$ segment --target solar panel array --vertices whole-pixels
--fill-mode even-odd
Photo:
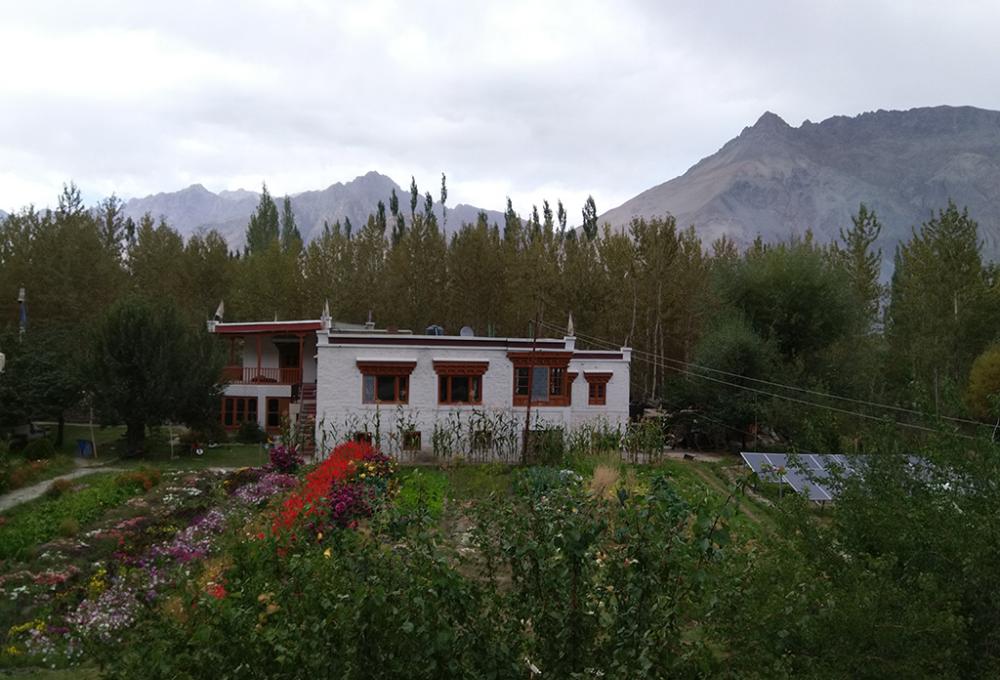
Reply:
[[[850,475],[856,470],[855,461],[845,455],[802,453],[792,454],[741,452],[742,457],[747,465],[764,480],[788,484],[797,492],[806,495],[811,501],[828,501],[834,498],[836,491],[832,484],[835,474]]]

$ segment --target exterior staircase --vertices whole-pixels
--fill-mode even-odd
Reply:
[[[300,408],[296,425],[303,438],[303,446],[302,455],[310,459],[314,458],[316,449],[315,438],[315,425],[317,409],[316,398],[316,383],[302,383],[299,394]]]

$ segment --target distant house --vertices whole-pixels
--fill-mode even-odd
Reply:
[[[284,420],[313,432],[316,441],[323,450],[344,439],[377,439],[383,450],[395,454],[422,451],[485,450],[518,447],[530,401],[532,429],[571,429],[594,423],[613,430],[628,422],[630,348],[611,351],[577,350],[575,338],[506,338],[426,334],[376,329],[373,323],[359,325],[334,322],[327,315],[315,320],[228,323],[209,321],[208,329],[226,341],[230,364],[225,368],[226,386],[221,406],[222,426],[231,431],[248,421],[256,421],[267,433],[278,433]]]

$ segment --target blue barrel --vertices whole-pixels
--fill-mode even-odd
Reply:
[[[94,450],[93,441],[88,439],[77,439],[77,456],[83,458],[92,458],[94,454]]]

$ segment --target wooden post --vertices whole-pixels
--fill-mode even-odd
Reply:
[[[298,381],[301,385],[304,381],[304,336],[301,332],[298,337],[299,337],[299,377]],[[301,394],[300,397],[301,400]]]
[[[522,444],[522,448],[521,465],[525,464],[527,457],[527,450],[530,427],[531,406],[533,389],[534,361],[536,353],[537,342],[541,311],[541,307],[539,306],[536,315],[532,331],[532,341],[531,354],[532,360],[528,368],[528,390],[525,425]]]

